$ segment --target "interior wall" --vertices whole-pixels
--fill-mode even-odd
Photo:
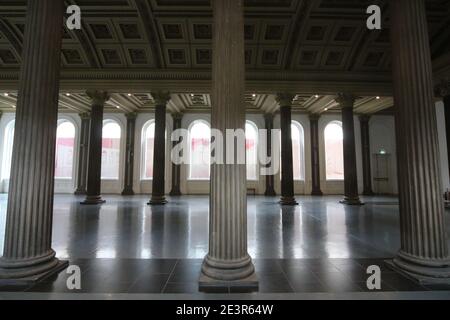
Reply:
[[[391,180],[391,194],[398,194],[395,125],[394,117],[386,115],[371,116],[369,127],[370,132],[372,177],[374,177],[375,171],[374,155],[383,150],[391,156],[389,161]],[[139,194],[150,194],[152,181],[141,179],[142,144],[142,129],[147,121],[154,119],[154,113],[139,114],[136,121],[134,169],[134,191]],[[342,194],[344,190],[343,181],[326,181],[325,173],[324,128],[332,121],[341,121],[341,115],[336,113],[323,115],[319,120],[319,138],[321,178],[321,189],[326,194]],[[121,127],[121,147],[119,173],[119,179],[111,180],[102,180],[102,193],[120,194],[123,188],[126,136],[126,117],[122,114],[107,114],[103,118],[116,121]],[[72,121],[76,130],[74,157],[74,169],[72,179],[55,179],[55,193],[73,193],[76,187],[79,156],[79,143],[81,120],[77,114],[63,113],[59,115],[59,121],[64,120]],[[295,193],[299,195],[311,193],[311,163],[310,128],[308,115],[293,113],[292,119],[301,124],[304,130],[305,148],[305,181],[294,181]],[[450,189],[444,110],[443,102],[436,102],[436,108],[441,170],[443,190]],[[181,165],[181,190],[183,194],[209,194],[209,181],[188,180],[188,165]],[[166,163],[166,193],[170,193],[171,185],[171,165],[170,158],[172,125],[173,121],[169,114],[167,118]],[[355,115],[355,135],[359,191],[362,192],[363,187],[362,168],[361,139],[359,120]],[[3,154],[5,129],[8,123],[15,118],[15,113],[4,113],[0,120],[0,154]],[[202,113],[189,113],[184,115],[181,126],[186,129],[196,120],[201,119],[210,123],[210,115]],[[261,175],[257,181],[248,181],[247,186],[258,194],[263,194],[265,190],[265,177]],[[248,114],[246,118],[255,123],[259,130],[265,128],[264,118],[262,114]],[[0,180],[0,192],[7,192],[10,180]],[[280,195],[280,177],[278,173],[275,177],[275,191]],[[274,128],[279,130],[279,115],[275,115]],[[0,164],[0,177],[2,168]]]
[[[441,169],[441,175],[443,191],[450,190],[450,186],[448,158],[447,145],[446,129],[444,107],[444,102],[440,101],[436,103],[437,125],[438,134],[439,152],[439,157]]]
[[[369,123],[371,157],[372,185],[373,190],[377,190],[377,182],[375,181],[376,175],[376,164],[375,155],[380,153],[380,151],[384,151],[389,157],[388,161],[389,165],[390,178],[389,183],[390,194],[398,194],[397,164],[396,145],[395,121],[393,116],[377,115],[379,116],[372,116]]]

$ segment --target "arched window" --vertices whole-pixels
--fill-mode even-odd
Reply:
[[[344,180],[343,152],[343,135],[342,126],[341,122],[337,121],[333,121],[326,126],[324,133],[325,146],[326,166],[326,180]]]
[[[103,124],[102,139],[102,158],[101,175],[102,179],[119,179],[120,150],[121,132],[121,128],[119,124],[115,121],[111,120],[105,120]]]
[[[155,124],[154,120],[152,120],[148,122],[143,126],[142,137],[142,158],[141,173],[142,179],[153,179],[153,158],[154,142]]]
[[[55,167],[55,178],[68,179],[72,179],[73,167],[74,154],[75,136],[75,127],[72,122],[67,121],[63,121],[58,125],[57,130],[56,146]]]
[[[189,138],[190,150],[189,157],[190,155],[189,170],[189,178],[195,180],[205,180],[209,179],[210,175],[210,160],[211,156],[210,147],[211,134],[210,127],[206,122],[202,121],[195,121],[191,126],[189,130]]]
[[[293,155],[293,174],[294,180],[301,180],[301,181],[305,180],[305,166],[304,143],[304,131],[302,125],[296,121],[292,121],[291,128],[292,149]]]
[[[245,129],[246,141],[246,158],[247,176],[247,180],[258,180],[257,169],[257,145],[258,131],[257,127],[254,123],[250,121],[246,121]]]
[[[9,179],[10,175],[11,166],[12,158],[12,151],[13,147],[14,135],[15,121],[13,120],[7,124],[5,128],[5,132],[3,144],[3,148],[2,167],[1,176],[2,180],[7,179]]]

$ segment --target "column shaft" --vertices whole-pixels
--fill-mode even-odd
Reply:
[[[165,196],[165,164],[166,156],[165,158],[166,120],[166,106],[170,99],[170,92],[156,92],[151,94],[155,100],[156,105],[155,108],[155,129],[154,148],[153,169],[152,192],[151,199],[148,204],[151,205],[162,205],[167,203]]]
[[[181,168],[180,164],[172,163],[172,186],[170,194],[172,196],[181,196],[180,181]],[[183,115],[181,114],[177,114],[173,115],[173,129],[174,131],[180,129],[181,129],[182,123],[182,119]],[[179,143],[180,143],[182,138],[180,138],[180,141],[173,141],[173,142],[172,146],[174,147]]]
[[[61,45],[62,42],[63,1],[45,0],[29,0],[27,4],[26,31],[24,37],[24,44],[15,125],[14,144],[13,148],[3,256],[0,259],[0,279],[17,279],[26,278],[35,280],[59,270],[67,265],[55,258],[55,252],[51,249],[52,233],[54,181],[56,135],[58,106]]]
[[[295,95],[286,93],[279,93],[277,96],[277,100],[280,106],[280,117],[281,139],[281,197],[280,204],[285,205],[297,205],[294,195],[293,159],[291,129],[291,105]]]
[[[265,121],[265,125],[267,132],[267,154],[268,158],[273,156],[272,151],[272,131],[274,128],[274,115],[272,114],[266,114],[264,115]],[[276,193],[274,187],[274,175],[267,175],[266,178],[266,189],[264,195],[267,196],[276,196]],[[267,168],[271,166],[270,162],[267,166]]]
[[[396,0],[391,3],[392,12],[391,16],[392,26],[391,30],[393,61],[393,78],[396,118],[400,213],[401,248],[394,262],[395,266],[423,282],[450,281],[450,261],[448,253],[441,180],[435,107],[434,102],[432,68],[424,0]]]
[[[320,184],[320,172],[319,135],[319,121],[320,115],[316,114],[312,114],[309,116],[310,122],[311,148],[311,159],[312,181],[312,190],[311,195],[319,196],[323,195]]]
[[[87,174],[89,149],[89,140],[90,118],[90,114],[84,113],[85,114],[80,114],[81,122],[80,138],[79,155],[78,171],[77,180],[77,187],[75,193],[77,195],[85,195],[87,187]]]
[[[200,278],[200,289],[205,290],[209,285],[216,286],[232,286],[242,284],[249,286],[257,286],[253,263],[247,251],[247,208],[246,185],[246,164],[231,164],[211,163],[210,197],[209,242],[209,250],[202,267],[202,274]],[[225,145],[229,143],[235,143],[234,138],[228,142],[225,134],[226,129],[238,129],[245,130],[245,101],[244,97],[245,79],[244,34],[243,0],[214,0],[213,7],[215,24],[214,28],[213,51],[213,74],[211,126],[223,133]],[[240,148],[244,152],[245,145],[237,145],[234,149]]]
[[[126,156],[125,167],[124,186],[124,190],[122,191],[122,195],[134,195],[133,186],[134,164],[134,156],[135,134],[136,121],[137,113],[130,113],[126,114],[127,120],[126,147]]]
[[[345,190],[344,199],[341,203],[352,205],[360,205],[362,204],[359,198],[358,191],[356,156],[354,121],[353,110],[355,98],[352,94],[343,93],[338,95],[337,101],[342,109],[343,142],[344,164],[344,182]]]
[[[86,199],[81,204],[98,204],[106,202],[101,198],[101,171],[102,149],[103,114],[105,102],[109,99],[109,94],[104,91],[96,91],[94,90],[86,92],[92,101],[91,112],[91,123],[90,127],[89,150],[88,168],[87,187]]]
[[[372,183],[371,160],[370,137],[369,123],[370,116],[364,115],[359,117],[360,123],[361,136],[362,152],[362,158],[363,180],[363,184],[364,186],[363,191],[363,195],[370,196],[374,194],[372,190]]]

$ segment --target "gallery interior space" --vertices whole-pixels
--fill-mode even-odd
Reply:
[[[278,294],[355,293],[362,294],[416,292],[419,297],[450,295],[449,215],[450,193],[450,0],[149,0],[1,0],[0,9],[0,295],[26,294],[186,294],[207,296],[217,294]],[[216,139],[211,139],[213,129],[245,131],[245,163],[214,163]],[[381,7],[381,29],[368,29],[366,9],[372,4]],[[69,265],[81,270],[81,288],[73,288],[67,285]],[[380,267],[381,287],[368,288],[368,266]],[[80,28],[68,28],[69,5],[81,8]],[[175,163],[173,150],[182,145],[185,162]],[[261,172],[275,162],[282,168],[268,175]],[[187,134],[183,139],[173,135],[181,129]],[[223,137],[224,143],[234,142],[236,137]],[[271,159],[261,164],[260,154]]]

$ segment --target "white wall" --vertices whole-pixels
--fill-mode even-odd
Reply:
[[[372,176],[375,170],[374,155],[383,149],[390,155],[391,193],[398,194],[396,145],[395,134],[395,122],[393,116],[380,115],[371,117],[369,125],[370,132]],[[155,117],[153,113],[139,114],[136,121],[134,169],[134,189],[135,193],[151,194],[152,180],[141,180],[142,142],[142,129],[145,123]],[[325,173],[324,128],[332,121],[341,121],[341,114],[325,114],[319,120],[319,140],[321,179],[321,189],[326,194],[343,194],[344,188],[343,181],[326,181]],[[311,194],[311,163],[310,130],[309,117],[305,114],[292,113],[292,119],[303,125],[305,142],[305,181],[295,181],[294,186],[296,195]],[[102,194],[120,194],[123,188],[126,140],[126,117],[121,114],[105,114],[104,119],[115,120],[122,128],[119,180],[102,180]],[[59,114],[59,120],[69,120],[75,125],[76,133],[74,156],[74,169],[72,179],[55,179],[55,193],[73,193],[76,187],[78,167],[81,120],[77,114]],[[438,102],[436,106],[442,183],[444,190],[450,188],[445,127],[444,106],[442,102]],[[187,165],[181,165],[181,190],[183,194],[209,194],[209,181],[193,181],[188,179]],[[172,131],[173,121],[169,113],[167,117],[166,164],[165,174],[166,178],[166,194],[171,191],[171,172],[172,166],[170,160],[171,143],[170,138]],[[359,119],[355,115],[355,135],[359,192],[363,190],[361,139]],[[201,119],[210,123],[210,114],[189,113],[184,115],[182,122],[182,127],[187,129],[196,120]],[[3,154],[5,127],[14,117],[15,113],[4,113],[0,120],[0,154]],[[257,181],[247,181],[247,187],[256,190],[256,194],[263,194],[265,190],[265,177],[260,175]],[[256,124],[260,130],[265,128],[263,114],[249,114],[245,117]],[[0,192],[7,192],[9,181],[3,180],[0,184]],[[280,194],[280,177],[278,173],[275,177],[275,190]],[[274,118],[274,128],[279,130],[279,114]],[[0,177],[2,168],[0,164]]]

